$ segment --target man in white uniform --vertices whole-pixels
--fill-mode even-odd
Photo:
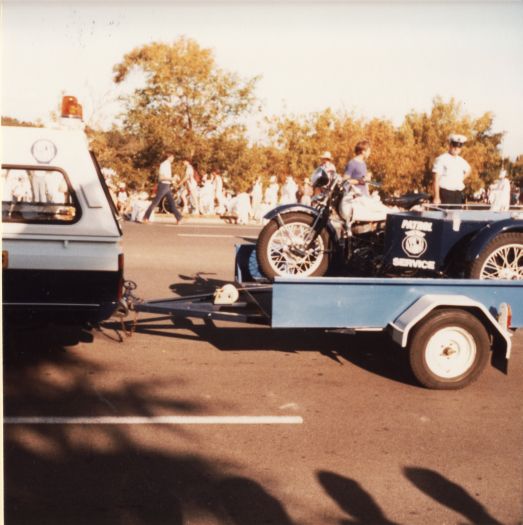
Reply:
[[[449,137],[449,151],[436,158],[433,169],[434,181],[434,198],[433,202],[436,204],[463,204],[463,199],[464,179],[470,174],[471,168],[467,161],[460,156],[461,151],[464,144],[467,140],[465,136],[457,134],[451,134]]]

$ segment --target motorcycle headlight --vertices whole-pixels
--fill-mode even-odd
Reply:
[[[322,168],[317,168],[313,174],[311,179],[313,187],[317,188],[325,186],[329,183],[330,179],[329,174]]]

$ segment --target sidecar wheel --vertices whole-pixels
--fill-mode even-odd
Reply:
[[[509,232],[497,235],[492,241],[490,241],[471,266],[469,274],[471,278],[478,279],[490,279],[523,280],[523,233],[519,232]]]
[[[303,254],[298,251],[304,249],[302,240],[310,230],[315,217],[302,213],[289,213],[281,215],[283,226],[279,225],[275,219],[271,220],[261,231],[258,238],[256,251],[259,267],[263,275],[271,279],[277,276],[290,276],[297,277],[322,276],[326,274],[329,266],[329,258],[330,240],[328,232],[324,228],[315,240],[314,245]]]

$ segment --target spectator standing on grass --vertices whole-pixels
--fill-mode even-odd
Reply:
[[[265,192],[265,202],[269,209],[273,209],[278,203],[279,189],[279,185],[276,176],[272,175],[269,180],[269,185]]]
[[[309,178],[305,177],[303,180],[303,184],[301,188],[301,192],[300,203],[309,206],[311,205],[311,201],[313,193],[313,188]]]
[[[493,211],[506,211],[510,209],[511,193],[510,183],[507,177],[507,171],[503,168],[500,172],[498,180],[493,185],[490,194],[489,202]]]
[[[292,175],[287,175],[284,183],[282,187],[281,195],[281,199],[280,204],[293,204],[297,202],[297,197],[298,187]]]
[[[262,203],[263,199],[263,190],[262,183],[260,177],[257,177],[252,187],[251,194],[251,198],[252,212],[253,216],[256,215],[257,211]]]
[[[124,214],[127,208],[128,200],[128,195],[126,189],[126,184],[122,181],[118,186],[118,192],[116,197],[117,203],[117,210],[120,214]]]
[[[214,206],[215,194],[213,181],[209,175],[205,173],[202,178],[202,185],[200,189],[200,212],[204,215],[209,215],[214,214]]]
[[[156,195],[152,202],[146,211],[143,218],[142,222],[145,223],[149,222],[150,216],[165,195],[171,210],[177,221],[177,224],[181,223],[182,219],[182,214],[177,209],[171,190],[171,185],[173,180],[172,169],[172,164],[174,160],[174,154],[168,154],[166,159],[160,164],[158,174],[158,186]]]
[[[221,215],[225,213],[226,209],[225,200],[224,190],[223,179],[219,171],[216,170],[212,172],[212,177],[215,195],[216,203],[217,203],[216,212]]]
[[[200,214],[199,191],[198,179],[197,181],[196,176],[195,170],[191,163],[188,159],[184,159],[184,164],[185,170],[184,181],[186,181],[189,195],[189,200],[192,211],[193,214],[198,215]]]
[[[433,166],[434,186],[434,197],[433,202],[436,204],[462,204],[464,200],[463,191],[465,186],[464,181],[466,177],[470,174],[471,169],[469,163],[460,156],[463,146],[467,140],[465,136],[453,133],[449,136],[448,143],[448,151],[437,157]]]

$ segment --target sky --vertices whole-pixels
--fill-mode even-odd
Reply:
[[[435,96],[459,101],[465,113],[477,118],[489,110],[495,115],[494,132],[506,132],[502,148],[503,154],[512,158],[523,153],[523,1],[379,1],[353,2],[346,0],[324,2],[316,1],[206,0],[181,1],[95,0],[3,0],[0,108],[2,115],[30,121],[48,120],[50,112],[58,108],[62,94],[75,95],[83,105],[85,120],[107,127],[115,120],[117,105],[108,103],[126,86],[116,86],[112,80],[112,68],[131,50],[154,41],[171,43],[182,35],[195,39],[203,47],[212,49],[218,66],[246,78],[261,76],[255,93],[263,103],[263,115],[288,113],[303,114],[330,108],[336,111],[347,111],[366,119],[375,117],[391,119],[398,126],[409,111],[429,112]]]

